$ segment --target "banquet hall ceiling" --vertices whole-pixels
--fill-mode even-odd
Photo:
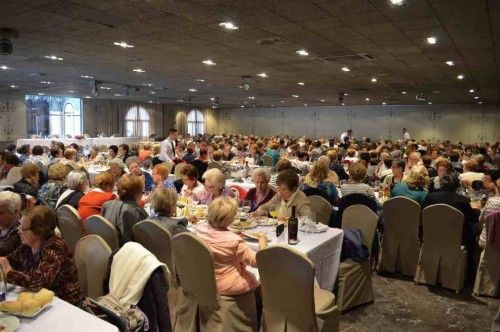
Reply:
[[[247,106],[268,107],[272,106],[337,105],[339,92],[348,93],[344,98],[345,105],[443,103],[472,103],[499,104],[500,97],[500,0],[405,0],[402,6],[392,5],[390,0],[323,0],[313,1],[291,0],[127,0],[0,0],[0,28],[15,29],[20,35],[13,41],[14,51],[11,55],[0,55],[0,64],[14,69],[0,70],[0,92],[90,95],[87,75],[104,82],[98,98],[114,98],[169,103],[189,103],[209,106],[212,98],[222,107]],[[239,30],[227,30],[220,27],[219,22],[233,22]],[[123,41],[135,47],[125,49],[112,44]],[[201,62],[208,59],[214,60],[216,66],[207,66]],[[309,56],[298,56],[296,50],[306,49]],[[425,40],[431,36],[438,38],[433,46]],[[130,85],[129,96],[124,96],[123,85]],[[47,54],[59,57],[62,61],[46,59]],[[133,72],[133,68],[142,68],[146,73]],[[263,72],[270,76],[265,79],[256,75]],[[416,101],[417,92],[426,100]],[[242,88],[244,82],[248,82],[249,90]],[[446,65],[445,61],[453,61],[453,66]]]

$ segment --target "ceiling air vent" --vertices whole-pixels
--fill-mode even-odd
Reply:
[[[285,43],[285,40],[281,38],[265,38],[267,39],[262,39],[257,42],[261,45],[273,45],[283,43]]]
[[[336,62],[355,61],[371,61],[375,59],[369,54],[367,53],[350,53],[348,54],[338,54],[329,56],[317,57],[316,59],[319,61],[326,63]]]

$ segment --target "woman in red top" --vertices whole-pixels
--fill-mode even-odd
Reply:
[[[113,192],[115,181],[114,175],[109,172],[103,172],[96,175],[94,182],[94,188],[82,197],[79,202],[78,211],[81,217],[82,223],[89,217],[93,215],[100,215],[102,206],[106,202],[112,200],[116,198],[116,196]]]

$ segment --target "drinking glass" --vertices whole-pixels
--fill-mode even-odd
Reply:
[[[269,213],[272,218],[275,219],[278,217],[279,205],[275,204],[276,205],[271,205],[270,208]]]
[[[242,203],[242,211],[245,213],[249,213],[251,209],[251,201],[249,200],[243,200]]]

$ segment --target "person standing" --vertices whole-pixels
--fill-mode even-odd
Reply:
[[[341,144],[348,144],[352,139],[352,129],[348,129],[347,131],[341,134],[340,139]]]
[[[174,162],[174,160],[178,157],[176,157],[177,135],[177,130],[173,128],[169,130],[169,136],[163,141],[162,142],[160,146],[160,154],[159,159],[163,162],[169,161],[170,162]]]
[[[406,128],[402,128],[403,135],[403,139],[404,141],[408,141],[412,138],[410,138],[410,134],[408,132]]]

